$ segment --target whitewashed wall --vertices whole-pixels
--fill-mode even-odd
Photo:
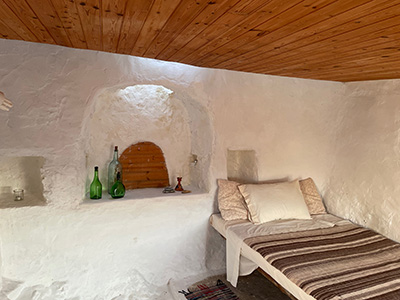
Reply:
[[[326,202],[330,211],[337,214],[350,219],[360,224],[374,229],[399,242],[400,239],[400,188],[400,80],[380,80],[382,81],[355,82],[346,84],[345,102],[341,105],[345,105],[340,121],[341,125],[336,146],[335,164],[328,187],[325,194]]]
[[[98,299],[165,299],[165,286],[169,278],[177,279],[201,273],[210,274],[224,269],[224,249],[222,239],[207,226],[209,216],[215,208],[215,179],[227,177],[226,150],[256,150],[259,180],[312,176],[323,192],[329,182],[337,151],[338,136],[341,132],[345,86],[339,83],[295,79],[198,68],[177,64],[133,57],[12,41],[0,40],[0,88],[15,105],[10,112],[0,112],[0,156],[43,156],[46,161],[42,171],[44,191],[49,206],[30,208],[6,209],[0,210],[2,292],[11,300],[31,299],[34,293],[38,299],[71,299],[75,300]],[[205,176],[207,182],[199,185],[211,191],[200,196],[193,195],[189,198],[136,200],[94,204],[80,204],[84,195],[87,174],[85,153],[88,136],[84,125],[90,117],[95,99],[106,90],[137,84],[157,84],[171,90],[186,108],[191,137],[190,146],[199,156],[199,164],[206,160],[202,170],[191,169],[192,176]],[[172,142],[165,151],[170,153],[174,146]],[[114,141],[97,141],[113,145]]]

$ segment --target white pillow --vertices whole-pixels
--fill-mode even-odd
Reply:
[[[308,209],[303,197],[298,180],[295,181],[271,184],[250,184],[240,185],[239,189],[243,196],[247,204],[251,220],[255,224],[257,224],[279,219],[311,219]]]

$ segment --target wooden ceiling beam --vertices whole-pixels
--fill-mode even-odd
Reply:
[[[39,42],[39,39],[31,31],[11,9],[4,0],[0,0],[0,19],[4,25],[10,29],[6,35],[10,38],[16,36],[11,32],[13,32],[17,35],[19,40],[25,40],[35,42]]]
[[[153,41],[158,35],[161,31],[164,26],[168,21],[170,17],[177,8],[181,0],[171,0],[167,1],[163,0],[155,0],[141,29],[137,39],[135,43],[131,52],[132,55],[140,56],[144,56],[144,54]]]
[[[62,23],[62,25],[66,32],[68,37],[72,44],[76,48],[87,49],[88,47],[84,33],[82,27],[82,25],[78,11],[74,1],[68,0],[51,0],[54,7]],[[7,0],[12,1],[14,0]]]
[[[359,69],[353,68],[351,72],[345,71],[333,71],[325,74],[321,74],[316,72],[311,72],[297,75],[297,78],[313,79],[338,81],[343,82],[354,81],[373,80],[374,78],[379,79],[388,79],[392,78],[391,75],[395,74],[397,77],[400,73],[400,72],[395,70],[387,71],[381,70],[383,69],[377,70],[369,70]],[[279,76],[293,77],[292,72],[287,74],[280,74]]]
[[[171,56],[173,56],[193,40],[202,35],[208,36],[204,31],[211,26],[223,15],[228,11],[232,10],[235,6],[239,4],[241,0],[226,0],[222,1],[218,0],[219,1],[212,1],[214,5],[207,5],[205,9],[198,15],[194,18],[190,24],[180,32],[178,36],[162,51],[156,56],[157,59],[168,60],[172,60]]]
[[[52,3],[51,0],[43,0],[39,1],[33,0],[25,0],[34,13],[47,30],[57,45],[72,47],[73,46],[64,28],[59,16]]]
[[[103,33],[102,25],[103,25],[101,17],[102,17],[101,12],[102,7],[101,0],[82,0],[78,1],[74,1],[79,17],[82,26],[82,30],[84,34],[86,43],[89,49],[94,50],[103,50]],[[54,0],[52,1],[58,1]]]
[[[126,0],[102,0],[102,31],[103,51],[111,52],[113,53],[117,52],[119,39],[120,39],[122,23],[125,15],[126,6],[127,4]]]
[[[130,54],[139,36],[141,30],[146,20],[150,10],[153,5],[154,0],[137,0],[135,1],[127,1],[127,5],[125,10],[125,14],[122,22],[117,50],[117,53]]]
[[[28,30],[34,34],[38,42],[52,44],[56,44],[53,38],[50,34],[47,29],[40,21],[38,17],[27,3],[25,0],[4,0],[4,2],[12,11],[17,18],[25,25]],[[28,32],[25,28],[23,32]]]
[[[341,72],[331,73],[328,75],[312,74],[304,75],[298,78],[310,79],[321,80],[333,81],[346,82],[360,81],[379,80],[384,80],[396,78],[400,78],[400,71],[391,71],[386,71],[388,72],[380,71],[382,72],[373,71],[367,72],[363,71],[351,73],[345,72]]]
[[[313,73],[321,75],[326,75],[333,74],[339,71],[351,73],[354,69],[354,73],[365,72],[380,72],[384,71],[388,67],[393,66],[397,66],[397,69],[400,70],[400,51],[396,55],[386,56],[374,56],[357,59],[352,61],[348,61],[341,64],[338,68],[334,68],[330,66],[323,67],[322,65],[318,68],[303,70],[305,69],[293,70],[282,70],[278,72],[284,76],[288,76],[290,74],[296,73],[300,75]]]
[[[300,38],[304,35],[309,35],[312,29],[308,28],[313,25],[318,24],[325,20],[332,18],[337,11],[337,1],[315,1],[310,0],[300,3],[281,13],[276,15],[276,17],[254,27],[243,34],[233,38],[232,41],[219,48],[212,51],[211,55],[204,56],[199,60],[191,63],[212,66],[217,66],[225,61],[227,56],[235,56],[239,54],[237,50],[242,48],[246,51],[250,51],[254,50],[254,45],[259,45],[261,46],[265,44],[269,45],[273,42],[276,42],[281,37],[285,37],[285,40],[299,32],[296,36],[296,40]],[[342,11],[350,10],[351,8],[358,7],[353,0],[347,0],[340,3]],[[256,35],[252,32],[257,31],[262,34]],[[368,2],[372,0],[362,0]]]
[[[256,12],[263,9],[266,3],[256,0],[251,1],[240,1],[228,10],[211,24],[207,24],[207,27],[199,34],[170,57],[169,60],[185,63],[191,58],[191,55],[195,55],[199,50],[210,42],[221,37],[231,28],[238,26],[250,18]]]
[[[362,44],[360,48],[353,49],[349,48],[348,52],[344,51],[340,52],[341,51],[327,50],[325,56],[321,55],[313,60],[307,59],[305,54],[293,64],[285,64],[285,62],[280,63],[279,61],[271,62],[256,68],[249,68],[254,72],[258,73],[279,72],[288,69],[312,69],[319,66],[331,66],[333,67],[340,66],[342,62],[345,62],[349,60],[356,60],[364,57],[375,56],[373,57],[389,56],[398,52],[399,46],[398,42],[389,39],[387,42],[379,41],[375,39],[368,43]],[[242,65],[235,70],[243,71]],[[313,56],[312,52],[308,55]],[[399,36],[399,32],[395,35]]]
[[[383,26],[374,26],[370,27],[371,31],[364,34],[357,32],[357,34],[347,34],[347,38],[340,37],[336,37],[334,41],[328,41],[322,42],[314,47],[310,47],[305,51],[298,51],[295,56],[291,56],[286,59],[280,54],[276,55],[274,60],[269,60],[269,64],[263,65],[257,64],[257,60],[252,61],[248,61],[247,67],[255,72],[263,72],[286,67],[291,67],[295,68],[309,64],[323,64],[330,63],[337,64],[332,60],[339,60],[352,55],[360,55],[364,52],[388,48],[389,47],[392,51],[396,51],[397,40],[400,29],[400,25],[379,29]],[[386,23],[398,24],[400,17],[389,21]],[[239,66],[238,70],[243,71],[243,66]],[[351,37],[356,36],[355,39]],[[232,69],[234,66],[230,66]]]
[[[345,59],[360,55],[365,55],[366,52],[374,52],[376,55],[378,50],[392,50],[394,53],[400,46],[398,42],[400,35],[400,24],[398,25],[382,29],[363,35],[359,34],[356,38],[348,38],[341,42],[337,41],[333,43],[318,46],[315,51],[312,48],[308,53],[298,52],[296,56],[289,57],[287,60],[276,57],[276,59],[267,65],[252,68],[254,71],[258,72],[273,71],[274,69],[291,68],[297,68],[308,64],[313,65],[324,64],[336,64]],[[396,18],[396,21],[400,22],[400,18]],[[251,67],[251,61],[248,62]],[[342,50],[346,48],[346,52]],[[327,56],[327,52],[329,52],[329,56]]]
[[[148,57],[207,67],[258,73],[306,78],[340,80],[357,80],[388,77],[399,78],[400,60],[400,2],[389,0],[295,0],[291,1],[269,0],[90,0],[0,0],[0,38],[55,44],[64,46]]]
[[[337,52],[332,51],[330,59],[325,56],[321,56],[320,60],[316,59],[315,61],[309,60],[303,60],[302,62],[290,65],[278,64],[268,65],[253,71],[262,73],[269,72],[296,70],[304,68],[311,69],[317,68],[322,65],[326,67],[341,68],[343,63],[345,63],[349,61],[360,60],[360,58],[376,57],[389,56],[396,54],[400,51],[400,46],[398,41],[390,41],[383,43],[377,43],[373,46],[369,46],[372,44],[370,42],[365,44],[367,48],[360,45],[361,47],[357,49],[351,50],[344,55],[340,52],[336,51]],[[397,35],[400,40],[400,31]]]
[[[362,74],[361,78],[359,73],[352,76],[349,74],[345,74],[333,80],[329,79],[329,77],[322,77],[317,79],[322,80],[327,80],[345,82],[366,81],[385,80],[389,80],[395,78],[400,78],[400,72],[394,71],[396,72],[391,71],[393,72],[382,73],[378,73],[372,72],[374,73]]]
[[[155,39],[153,40],[144,54],[144,56],[154,58],[158,56],[169,44],[172,41],[189,25],[190,25],[195,18],[208,6],[216,4],[212,1],[206,0],[182,0],[180,4],[175,11],[174,11],[169,19]]]
[[[0,19],[0,38],[7,39],[22,40],[20,36],[15,32],[5,23]]]
[[[199,58],[211,59],[213,56],[215,51],[224,45],[230,44],[239,36],[241,37],[241,41],[245,44],[251,40],[256,39],[264,35],[273,30],[273,28],[264,29],[258,28],[265,20],[273,20],[273,24],[276,24],[280,14],[288,11],[302,2],[301,0],[293,1],[285,1],[275,0],[267,2],[267,4],[254,10],[241,22],[230,27],[224,28],[223,29],[218,37],[208,42],[188,55],[183,57],[181,61],[191,64],[198,64]],[[298,13],[307,13],[303,10],[299,10]],[[312,7],[308,7],[309,11],[314,9]],[[297,18],[296,15],[292,15],[291,18]]]
[[[362,18],[369,14],[370,6],[365,8],[363,16],[352,20],[353,11],[348,11],[345,16],[336,21],[333,27],[320,31],[316,28],[306,28],[303,30],[309,33],[304,38],[304,33],[300,31],[299,36],[293,35],[283,36],[279,39],[270,39],[264,42],[259,47],[244,54],[233,57],[218,64],[213,64],[213,67],[228,68],[233,64],[238,62],[248,61],[254,58],[261,60],[272,58],[275,60],[289,55],[286,52],[294,53],[295,56],[300,51],[306,52],[309,51],[319,51],[321,43],[334,42],[356,37],[360,34],[365,34],[369,32],[377,30],[390,25],[383,23],[388,19],[398,16],[399,5],[394,6],[392,1],[385,1],[387,6],[380,4],[385,8],[369,16],[375,22],[364,23]],[[252,67],[249,63],[247,66]],[[392,25],[391,21],[387,21]],[[376,23],[384,22],[379,24]]]

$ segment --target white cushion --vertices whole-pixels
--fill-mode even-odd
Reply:
[[[308,209],[303,197],[298,180],[294,181],[271,184],[250,184],[240,185],[239,189],[242,194],[243,195],[248,208],[251,221],[255,224],[257,224],[279,219],[311,219]]]

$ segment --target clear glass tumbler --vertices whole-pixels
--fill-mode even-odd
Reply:
[[[20,201],[24,200],[24,190],[22,189],[14,189],[13,191],[14,197],[14,201]]]

